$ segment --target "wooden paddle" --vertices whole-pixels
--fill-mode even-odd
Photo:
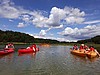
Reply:
[[[99,52],[95,49],[95,51],[99,57],[100,57],[100,56]]]

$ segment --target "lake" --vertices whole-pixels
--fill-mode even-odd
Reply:
[[[56,46],[44,47],[38,46],[40,49],[40,51],[35,54],[36,53],[26,54],[19,55],[17,51],[18,48],[24,47],[23,45],[19,45],[17,46],[16,47],[16,51],[13,53],[9,54],[5,56],[0,56],[0,75],[100,75],[100,58],[89,59],[87,58],[83,58],[70,54],[70,50],[71,46],[62,46],[60,45]]]

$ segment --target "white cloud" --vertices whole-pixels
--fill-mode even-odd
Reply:
[[[19,23],[17,27],[21,28],[27,26],[23,23]]]
[[[45,30],[41,30],[39,34],[42,36],[46,35],[46,31]]]
[[[26,22],[29,22],[30,20],[30,16],[28,15],[22,15],[22,20]]]
[[[45,13],[38,10],[39,11],[32,10],[34,11],[32,11],[24,9],[23,8],[19,6],[15,6],[14,2],[11,2],[11,0],[0,0],[0,17],[12,19],[20,19],[25,22],[27,23],[31,23],[37,27],[41,27],[41,28],[43,27],[52,28],[50,27],[54,28],[52,27],[59,28],[62,24],[63,26],[62,20],[66,21],[66,25],[68,22],[68,24],[72,24],[76,23],[78,24],[83,22],[84,20],[84,18],[83,18],[85,15],[84,11],[81,12],[80,9],[76,8],[67,7],[67,6],[63,9],[55,7],[52,7],[51,12],[50,10],[50,14],[49,16],[45,16],[44,14]]]
[[[57,37],[57,38],[53,36],[44,36],[38,35],[34,35],[30,34],[36,38],[37,38],[50,39],[60,41],[73,42],[77,42],[77,40],[72,40],[64,38]]]
[[[32,14],[33,18],[32,21],[33,25],[35,25],[37,27],[48,27],[46,24],[47,17],[44,17],[41,12],[37,11],[34,11]]]
[[[65,20],[66,20],[68,24],[81,24],[84,20],[84,18],[72,16],[70,17],[65,18]]]
[[[40,11],[38,10],[39,11],[32,10],[34,11],[27,10],[19,6],[15,6],[14,2],[11,2],[11,0],[0,0],[0,17],[5,18],[12,19],[8,21],[10,21],[14,19],[16,20],[17,19],[21,19],[19,20],[23,22],[18,23],[17,27],[21,28],[29,25],[27,25],[29,22],[30,26],[32,24],[36,26],[37,27],[45,28],[44,27],[48,28],[49,29],[45,30],[42,29],[39,34],[40,35],[44,36],[52,29],[68,27],[67,28],[62,32],[58,34],[69,36],[73,38],[80,39],[80,38],[89,37],[87,33],[89,33],[89,36],[90,35],[94,36],[95,34],[99,34],[99,32],[97,31],[99,27],[97,29],[97,26],[94,30],[93,27],[94,26],[88,26],[82,29],[75,28],[73,29],[69,27],[66,26],[69,24],[69,25],[72,24],[82,24],[80,23],[88,24],[98,22],[100,22],[99,20],[97,21],[91,22],[83,22],[85,21],[84,15],[85,17],[85,12],[80,10],[81,9],[69,7],[66,6],[65,8],[61,9],[62,8],[52,7],[49,15],[48,13],[48,16],[44,14],[46,13],[47,15],[47,12]],[[60,40],[66,40],[63,38],[58,38],[59,41]],[[47,37],[50,38],[57,39],[57,38],[51,37]],[[94,33],[90,33],[91,32],[95,32]],[[67,40],[68,41],[69,41],[68,37]],[[74,40],[76,39],[72,39],[70,40]],[[63,23],[64,20],[64,25]],[[95,30],[96,28],[97,30]]]
[[[10,19],[9,21],[12,22],[14,21]]]
[[[63,25],[59,25],[61,26],[52,27],[55,29],[58,28],[56,29],[60,28],[63,28]]]
[[[12,0],[0,0],[0,17],[12,19],[16,19],[17,17],[17,19],[23,14],[29,13],[31,11],[27,10],[26,10],[19,6],[14,6],[16,5],[12,2],[10,1]]]
[[[89,21],[83,23],[85,24],[91,24],[100,23],[100,20],[92,20],[94,21]]]
[[[39,34],[41,36],[45,36],[50,29],[51,31],[51,28],[46,29],[48,30],[41,30]]]
[[[63,24],[62,20],[65,20],[67,25],[67,23],[70,24],[75,24],[73,23],[80,24],[81,23],[86,19],[82,18],[86,15],[85,14],[82,10],[82,12],[77,8],[73,9],[75,8],[65,7],[64,9],[56,8],[58,7],[53,7],[50,12],[50,13],[49,17],[45,17],[39,12],[35,11],[33,14],[34,17],[32,22],[34,22],[32,23],[39,27],[55,27],[55,28],[61,25],[63,25],[62,22]]]
[[[86,18],[82,18],[85,16],[85,12],[83,10],[82,12],[77,8],[73,8],[65,7],[64,10],[66,11],[66,15],[67,15],[65,19],[68,24],[76,24],[74,23],[78,24],[82,23],[85,19]]]
[[[0,6],[0,16],[6,18],[18,18],[20,14],[19,10],[15,8],[11,2],[9,1],[11,0],[6,1],[8,0],[1,0],[0,3],[1,3]],[[3,1],[3,2],[2,3],[2,1]]]
[[[69,27],[65,28],[66,29],[58,34],[68,37],[72,37],[71,38],[79,40],[80,39],[85,39],[93,37],[97,35],[100,35],[100,25],[89,25],[85,27],[80,29],[76,28],[73,29]]]

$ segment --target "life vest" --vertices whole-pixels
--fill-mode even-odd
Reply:
[[[90,51],[94,51],[95,50],[92,46],[90,49],[89,47]]]
[[[80,46],[80,49],[84,49],[84,46]]]
[[[9,47],[14,48],[14,45],[10,43],[11,44],[6,45],[6,48],[11,48]]]
[[[74,49],[77,50],[78,48],[79,47],[75,46],[73,47],[73,51]]]
[[[13,46],[13,44],[8,44],[8,46]]]

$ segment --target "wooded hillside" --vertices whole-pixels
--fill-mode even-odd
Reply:
[[[29,43],[45,43],[56,44],[60,44],[58,43],[63,44],[67,44],[71,43],[69,44],[73,43],[75,42],[64,42],[66,41],[60,42],[56,40],[46,39],[38,38],[34,38],[34,36],[30,36],[29,34],[19,32],[9,31],[4,31],[0,30],[0,42],[4,43],[9,42],[16,42]],[[100,44],[100,35],[96,36],[92,38],[84,40],[80,40],[76,42],[78,43],[91,43]]]
[[[46,39],[34,38],[34,37],[29,35],[29,34],[22,33],[20,32],[8,31],[4,31],[0,30],[0,42],[6,43],[7,42],[16,42],[29,43],[59,43],[59,41],[55,40]]]
[[[96,36],[92,38],[84,40],[77,41],[79,42],[77,43],[91,43],[100,44],[100,35]]]

